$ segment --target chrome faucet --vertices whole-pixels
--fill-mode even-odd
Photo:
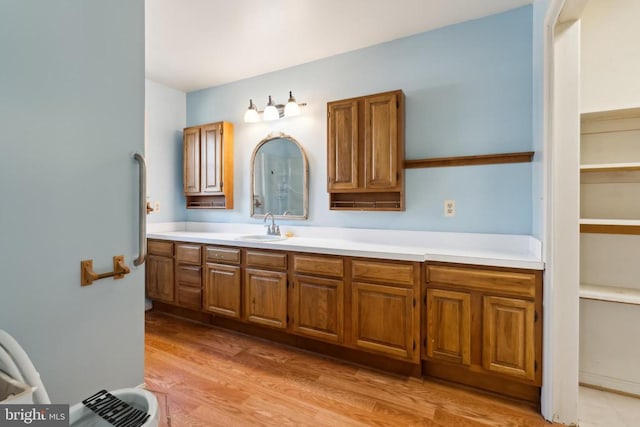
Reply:
[[[267,219],[270,215],[271,217],[271,222],[272,222],[271,226],[267,225],[267,235],[281,235],[280,232],[279,226],[275,224],[275,219],[272,213],[271,212],[267,212],[264,217],[264,222],[266,225]]]

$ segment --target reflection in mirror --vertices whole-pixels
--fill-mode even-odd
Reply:
[[[269,212],[279,219],[308,219],[308,164],[306,156],[300,144],[293,138],[285,134],[277,133],[270,135],[261,141],[253,152],[251,163],[252,173],[251,204],[251,216],[260,218]]]

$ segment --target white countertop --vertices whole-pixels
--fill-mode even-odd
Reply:
[[[282,234],[288,231],[294,232],[294,237],[282,240],[261,242],[238,240],[243,235],[265,234],[265,230],[261,224],[213,223],[168,223],[152,224],[147,225],[148,230],[147,238],[210,244],[349,256],[411,261],[434,261],[543,270],[540,241],[530,236],[470,233],[453,233],[399,230],[382,230],[324,227],[290,227],[280,223]]]

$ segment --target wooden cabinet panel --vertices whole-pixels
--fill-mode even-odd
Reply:
[[[147,245],[148,253],[152,255],[156,255],[168,257],[173,257],[173,242],[168,241],[164,241],[148,240]]]
[[[186,286],[195,287],[201,287],[202,279],[202,270],[200,266],[187,265],[181,264],[176,264],[176,283]]]
[[[202,261],[201,254],[201,245],[197,244],[176,244],[176,261],[180,263],[186,263],[196,265],[200,265]]]
[[[357,260],[352,261],[352,276],[353,280],[371,280],[391,284],[404,285],[412,287],[416,281],[417,267],[411,264],[405,263],[397,263]]]
[[[426,344],[426,357],[433,359],[438,359],[465,365],[471,365],[471,293],[456,292],[436,289],[427,289]]]
[[[352,100],[328,104],[328,142],[327,146],[328,152],[328,190],[351,190],[359,187],[358,177],[359,173],[359,158],[358,101]]]
[[[206,246],[206,261],[229,263],[234,264],[239,264],[241,257],[241,253],[240,249],[230,248],[215,247],[211,246]]]
[[[343,339],[344,289],[344,282],[340,280],[297,275],[294,280],[293,289],[292,318],[293,330],[298,333],[334,342],[341,343]]]
[[[333,257],[328,257],[308,255],[294,255],[293,262],[293,266],[294,272],[337,277],[342,278],[344,274],[344,262],[343,258]]]
[[[246,320],[256,323],[277,328],[286,328],[287,324],[287,274],[284,272],[280,272],[251,269],[245,269],[245,303],[244,305]]]
[[[188,128],[184,130],[183,139],[183,176],[184,194],[195,194],[200,193],[201,186],[200,169],[200,128]]]
[[[220,125],[218,123],[207,125],[201,127],[201,180],[201,192],[206,193],[220,193],[222,190],[222,170],[223,166],[222,159],[222,138]]]
[[[147,295],[150,299],[170,302],[174,302],[174,262],[173,258],[164,257],[155,255],[148,255],[147,259],[146,274],[146,283]]]
[[[207,263],[205,269],[204,308],[207,311],[226,316],[236,318],[240,318],[241,300],[241,268],[237,266]]]
[[[279,252],[272,252],[251,250],[247,250],[246,255],[246,264],[250,267],[266,267],[266,268],[283,270],[287,268],[287,254]]]
[[[185,286],[178,284],[176,286],[176,303],[181,306],[188,308],[201,309],[202,305],[202,301],[201,288],[197,287]]]
[[[394,189],[398,186],[400,166],[398,156],[398,99],[395,93],[367,97],[364,99],[365,111],[365,142],[364,146],[365,156],[365,187],[371,189]]]
[[[353,344],[357,347],[404,359],[416,359],[416,333],[418,326],[414,308],[414,290],[410,289],[361,283],[352,283],[352,324]]]
[[[529,380],[535,380],[535,338],[534,325],[535,307],[533,302],[511,298],[506,298],[486,296],[483,299],[483,368],[489,371]]]
[[[474,290],[495,293],[502,293],[525,297],[533,298],[536,294],[536,276],[532,273],[528,273],[505,271],[498,271],[475,268],[459,267],[439,265],[426,265],[426,277],[428,283],[448,284],[462,287]]]

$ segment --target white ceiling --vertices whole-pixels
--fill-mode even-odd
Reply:
[[[231,82],[415,34],[452,24],[486,16],[531,3],[532,0],[257,0],[146,0],[146,78],[187,92]]]

